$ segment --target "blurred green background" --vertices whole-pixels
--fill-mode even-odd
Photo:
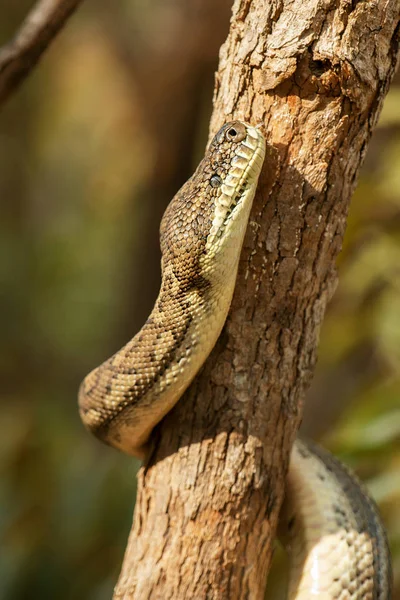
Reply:
[[[83,5],[54,43],[34,73],[0,113],[0,193],[2,213],[0,228],[1,331],[0,350],[2,402],[0,448],[0,599],[109,600],[117,578],[132,517],[137,463],[97,442],[85,432],[77,416],[76,395],[79,382],[88,371],[121,346],[143,324],[159,288],[158,224],[165,206],[195,166],[205,146],[219,46],[227,35],[231,0],[127,0],[116,3],[92,0]],[[388,97],[351,206],[344,248],[339,261],[340,284],[323,326],[318,369],[308,400],[304,430],[320,440],[360,473],[379,504],[390,536],[396,579],[395,600],[400,597],[400,83],[398,76]],[[1,7],[0,34],[3,42],[9,39],[33,2],[22,1]],[[278,597],[278,574],[271,578],[270,597]]]

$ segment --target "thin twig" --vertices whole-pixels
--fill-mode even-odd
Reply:
[[[1,105],[30,73],[37,63],[43,53],[82,0],[42,0],[37,3],[24,20],[13,39],[0,49],[0,103]]]

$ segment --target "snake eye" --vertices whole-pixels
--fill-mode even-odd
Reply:
[[[213,188],[216,188],[221,186],[222,184],[222,180],[218,174],[214,174],[211,178],[210,183]]]
[[[227,128],[225,132],[225,139],[231,142],[240,142],[246,138],[247,133],[245,124],[239,121],[233,121]]]

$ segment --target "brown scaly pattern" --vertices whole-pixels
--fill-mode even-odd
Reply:
[[[286,496],[280,519],[280,536],[291,557],[291,566],[288,597],[298,600],[307,600],[311,595],[326,600],[390,600],[392,579],[390,555],[386,536],[376,506],[357,477],[327,451],[310,441],[298,439],[294,446],[288,474]]]
[[[158,298],[150,316],[138,334],[119,351],[87,376],[81,386],[79,394],[80,414],[86,426],[105,442],[139,456],[153,428],[170,409],[189,384],[211,350],[222,328],[231,301],[242,241],[264,154],[264,138],[256,129],[240,122],[227,123],[218,132],[194,174],[177,193],[169,205],[161,222],[160,237],[162,256],[162,283]],[[215,260],[215,253],[219,254],[219,260]]]

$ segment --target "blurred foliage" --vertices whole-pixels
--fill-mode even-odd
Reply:
[[[159,35],[156,40],[164,54],[181,5],[171,0],[167,3],[123,2],[117,10],[108,2],[84,6],[68,25],[29,81],[3,110],[0,119],[0,190],[3,216],[0,234],[2,423],[0,442],[0,597],[15,600],[42,598],[104,600],[112,595],[130,526],[135,488],[135,462],[100,444],[85,432],[77,415],[76,392],[83,375],[118,348],[131,332],[129,322],[135,297],[142,300],[142,312],[147,311],[152,299],[145,295],[146,280],[138,278],[134,266],[144,260],[140,250],[147,234],[146,217],[156,211],[147,192],[157,158],[157,133],[142,116],[146,112],[126,53],[136,40],[119,40],[118,29],[139,32],[142,46],[155,21]],[[316,432],[335,453],[352,465],[366,482],[380,506],[389,533],[396,576],[397,600],[400,596],[400,84],[396,84],[388,96],[351,208],[344,248],[339,261],[340,284],[323,326],[318,369],[309,405],[319,404],[306,414],[307,431]],[[189,170],[196,162],[206,139],[211,93],[203,95],[197,105],[198,120],[193,130]],[[4,8],[0,34],[7,40],[30,3]],[[207,84],[211,90],[214,62],[207,65]],[[177,116],[186,100],[182,91],[182,104],[176,103]],[[158,261],[157,237],[151,240]],[[276,589],[273,577],[269,590]],[[169,148],[164,157],[168,166]]]

